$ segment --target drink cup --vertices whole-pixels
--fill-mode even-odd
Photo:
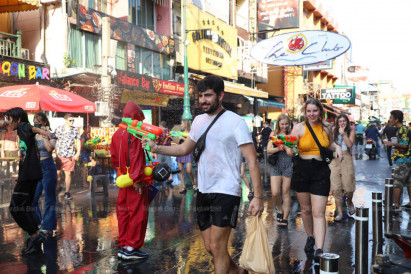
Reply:
[[[397,137],[391,137],[391,142],[396,144],[398,142]]]

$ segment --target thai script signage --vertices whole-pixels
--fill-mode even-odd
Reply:
[[[187,46],[188,66],[193,69],[233,79],[237,79],[237,30],[229,25],[206,12],[199,9],[195,6],[187,3],[187,40],[191,43]]]
[[[117,75],[118,87],[124,88],[144,91],[171,95],[184,96],[184,84],[163,80],[140,74],[118,70]],[[189,86],[190,93],[192,93],[192,86]]]
[[[78,6],[77,23],[78,28],[83,30],[101,35],[102,31],[102,17],[109,17],[110,19],[111,38],[117,40],[122,41],[165,54],[171,54],[175,52],[174,41],[167,36],[155,33],[151,30],[143,28],[95,10],[91,9],[79,4]]]
[[[30,61],[13,58],[4,57],[0,57],[0,81],[11,82],[16,82],[20,84],[32,84],[37,82],[42,83],[50,81],[50,68],[43,64]]]
[[[258,0],[257,16],[258,20],[258,31],[270,30],[274,30],[292,28],[299,28],[299,0]]]
[[[349,86],[335,86],[334,88],[320,89],[320,99],[332,99],[334,104],[355,104],[355,87]]]
[[[260,42],[253,47],[251,51],[251,56],[261,62],[273,65],[282,66],[293,66],[313,64],[335,58],[346,52],[350,48],[351,44],[350,40],[344,36],[333,32],[319,31],[302,31],[298,32],[294,32],[278,35]]]

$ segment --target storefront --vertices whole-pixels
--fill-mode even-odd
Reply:
[[[157,125],[161,120],[165,120],[168,124],[173,125],[179,122],[181,115],[178,117],[172,113],[177,109],[177,110],[181,109],[182,105],[170,104],[170,101],[177,99],[182,99],[184,95],[184,84],[163,80],[156,78],[131,72],[123,71],[118,70],[117,75],[116,82],[120,90],[121,95],[115,103],[119,106],[118,109],[119,113],[116,115],[121,115],[121,112],[125,105],[129,101],[137,102],[144,110],[151,112],[152,122]],[[188,93],[193,94],[193,88],[191,85]]]

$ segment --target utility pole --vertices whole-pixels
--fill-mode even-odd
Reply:
[[[111,76],[108,72],[108,60],[110,56],[110,26],[109,17],[103,17],[102,21],[102,66],[101,87],[102,91],[101,93],[102,101],[107,103],[108,107],[108,112],[106,118],[100,117],[100,127],[108,127],[112,126],[111,119],[112,121],[112,113],[113,111],[111,107],[112,105],[110,101],[111,89]]]
[[[187,53],[186,32],[186,0],[182,0],[183,15],[182,18],[182,30],[183,40],[184,62],[184,105],[183,103],[184,109],[182,117],[182,120],[191,120],[192,118],[190,107],[189,85],[188,76],[188,68]]]

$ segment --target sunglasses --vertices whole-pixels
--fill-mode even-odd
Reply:
[[[74,122],[74,120],[67,120],[70,122]]]

